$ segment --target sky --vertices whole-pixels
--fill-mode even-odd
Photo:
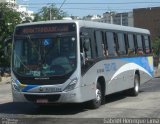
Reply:
[[[132,11],[132,9],[137,8],[155,7],[160,6],[160,1],[158,0],[79,0],[75,1],[77,0],[17,0],[17,3],[20,4],[26,4],[28,10],[33,10],[31,11],[37,12],[39,11],[41,7],[45,6],[49,3],[56,3],[56,7],[59,8],[60,8],[60,7],[64,1],[65,1],[65,3],[62,7],[61,9],[65,12],[70,16],[79,16],[81,17],[89,15],[101,15],[106,12],[109,11],[121,12],[125,12]],[[82,3],[84,4],[79,4]]]

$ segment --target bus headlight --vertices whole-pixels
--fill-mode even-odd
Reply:
[[[19,92],[21,91],[20,87],[15,83],[12,84],[14,89],[15,90]]]
[[[63,90],[65,91],[69,91],[74,89],[78,81],[78,80],[79,79],[76,78],[72,79],[70,83],[69,82],[69,86],[68,84],[67,87]]]
[[[21,89],[17,83],[16,83],[14,79],[12,79],[12,85],[13,89],[19,92],[21,91]]]

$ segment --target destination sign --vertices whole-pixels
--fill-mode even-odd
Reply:
[[[16,28],[15,34],[18,35],[23,35],[32,34],[36,34],[51,33],[71,32],[76,31],[76,25],[72,23],[73,24],[48,24],[38,25],[22,26]]]

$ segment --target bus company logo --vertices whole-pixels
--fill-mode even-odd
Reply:
[[[107,63],[109,64],[104,64],[105,68],[106,73],[107,72],[112,71],[116,71],[117,70],[117,66],[116,63]]]
[[[43,92],[43,88],[41,87],[39,87],[39,91],[42,92]]]

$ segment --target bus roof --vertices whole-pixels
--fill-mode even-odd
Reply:
[[[80,26],[78,27],[94,28],[107,29],[112,30],[123,31],[132,32],[139,33],[150,34],[150,31],[146,29],[131,27],[127,26],[123,26],[114,24],[103,23],[99,22],[88,21],[80,20],[53,20],[49,21],[43,21],[28,23],[21,24],[17,25],[18,27],[21,26],[37,25],[44,24],[59,23],[76,23]]]

